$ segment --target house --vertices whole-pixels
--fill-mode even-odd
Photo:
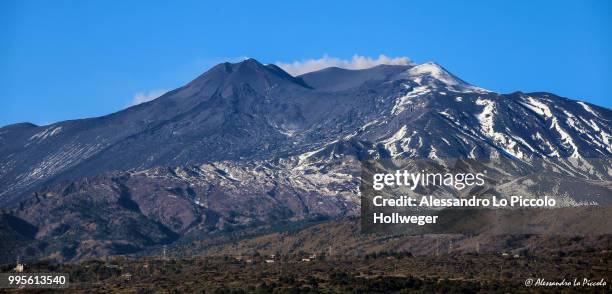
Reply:
[[[130,281],[132,276],[130,273],[125,273],[127,274],[122,274],[121,277],[127,281]]]
[[[17,263],[15,268],[13,270],[16,272],[23,272],[24,270],[24,266],[26,265],[19,263]]]

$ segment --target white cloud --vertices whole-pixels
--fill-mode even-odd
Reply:
[[[161,89],[154,89],[154,90],[139,92],[135,94],[134,95],[131,102],[129,106],[133,106],[136,105],[153,100],[168,92],[167,90]]]
[[[378,58],[374,58],[357,55],[354,55],[351,60],[346,60],[333,57],[326,55],[319,59],[312,59],[297,61],[290,63],[277,62],[276,65],[277,65],[289,73],[295,76],[329,67],[338,67],[348,69],[364,69],[373,67],[381,64],[394,65],[409,65],[414,63],[409,58],[405,57],[398,57],[392,58],[381,54]]]

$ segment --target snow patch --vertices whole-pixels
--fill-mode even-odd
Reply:
[[[477,118],[480,123],[481,129],[483,131],[484,135],[492,139],[496,144],[500,148],[507,153],[517,158],[522,159],[523,157],[523,152],[518,148],[514,149],[517,147],[517,142],[511,138],[506,136],[502,133],[495,131],[494,126],[494,117],[496,110],[495,102],[494,101],[478,98],[475,104],[484,106],[483,111],[477,115]]]
[[[424,95],[430,92],[430,91],[427,86],[420,86],[414,88],[403,96],[400,97],[396,99],[396,102],[392,110],[392,115],[397,115],[405,110],[407,105],[411,103],[410,99],[417,97],[421,95]]]
[[[395,133],[391,137],[387,139],[382,141],[382,143],[393,143],[398,141],[405,137],[405,136],[407,132],[407,127],[404,125]]]
[[[574,158],[580,158],[580,156],[579,151],[577,146],[569,134],[560,126],[556,117],[553,117],[552,123],[550,128],[555,130],[560,135],[562,142],[563,145],[571,147],[573,150],[573,154],[569,157]]]
[[[62,130],[62,126],[57,126],[59,127],[50,127],[30,137],[29,140],[33,140],[37,139],[39,140],[43,140],[56,135],[60,133]]]
[[[547,118],[551,118],[553,116],[551,111],[549,107],[545,104],[541,102],[530,96],[527,97],[527,101],[526,103],[522,102],[520,103],[524,106],[528,108],[541,116],[543,116]]]
[[[390,137],[382,141],[381,142],[390,153],[391,156],[396,156],[402,152],[399,151],[403,151],[410,144],[411,138],[407,136],[407,126],[404,125],[396,132]]]
[[[422,86],[424,78],[428,78],[436,80],[445,85],[446,90],[458,92],[465,92],[488,93],[488,90],[470,85],[455,77],[436,63],[430,62],[414,66],[407,70],[404,74],[407,77]],[[439,92],[443,95],[446,95],[446,92]]]
[[[408,73],[412,76],[419,76],[428,75],[448,85],[459,85],[463,83],[454,77],[438,65],[432,62],[427,63],[421,64],[413,67],[408,70]]]
[[[585,103],[581,101],[576,102],[581,105],[586,111],[592,114],[597,117],[599,117],[599,115],[589,106]]]

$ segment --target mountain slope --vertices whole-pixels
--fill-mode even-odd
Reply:
[[[266,159],[304,153],[347,136],[385,146],[391,155],[414,156],[483,156],[494,150],[519,158],[532,156],[585,158],[609,156],[612,152],[610,140],[611,110],[581,102],[577,102],[546,93],[516,93],[505,95],[490,92],[468,84],[433,63],[408,66],[380,66],[365,70],[326,69],[295,78],[273,65],[264,65],[251,59],[236,64],[220,64],[188,84],[157,99],[104,117],[62,122],[42,127],[23,124],[0,128],[0,203],[7,205],[16,203],[27,194],[46,185],[112,170],[135,170],[161,166],[174,166],[207,163],[224,160]]]
[[[189,236],[317,218],[338,218],[359,214],[360,161],[379,158],[445,160],[449,158],[506,159],[516,162],[505,180],[516,178],[550,184],[551,191],[571,182],[583,190],[563,197],[564,203],[611,203],[612,110],[546,93],[496,93],[471,85],[434,63],[399,66],[383,65],[363,70],[327,69],[293,77],[274,65],[265,65],[250,59],[236,64],[219,64],[181,88],[169,92],[157,99],[102,117],[68,121],[41,127],[26,123],[0,127],[0,206],[5,208],[0,233],[20,242],[35,242],[29,249],[62,259],[76,259],[141,251]],[[525,186],[523,191],[535,194],[533,187]]]

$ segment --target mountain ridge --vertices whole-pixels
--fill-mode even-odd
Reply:
[[[519,116],[533,114],[532,127],[538,126],[544,139],[545,128],[560,129],[553,137],[561,140],[562,149],[550,147],[547,154],[570,157],[564,150],[586,144],[581,136],[595,143],[600,155],[610,155],[609,132],[610,110],[581,102],[567,102],[549,93],[523,94],[497,94],[469,85],[434,63],[402,66],[383,65],[363,70],[326,69],[294,77],[275,66],[261,64],[252,58],[236,64],[225,63],[219,64],[184,86],[169,92],[152,101],[101,117],[66,121],[46,126],[16,125],[0,128],[0,203],[6,203],[7,191],[16,199],[42,186],[64,180],[111,170],[138,169],[162,165],[197,164],[222,160],[261,159],[298,153],[352,133],[368,123],[370,129],[376,127],[376,122],[397,120],[397,116],[417,124],[444,124],[441,118],[455,126],[462,123],[481,128],[454,137],[457,144],[475,147],[468,140],[490,140],[491,146],[508,145],[503,151],[516,155],[532,152],[547,153],[532,146],[535,139],[525,138],[518,140],[497,130],[485,116],[514,103],[512,112]],[[559,113],[564,122],[552,117],[553,100],[568,107]],[[380,130],[365,138],[373,143],[385,139]],[[568,127],[580,126],[576,139],[566,136]],[[565,114],[576,111],[592,117],[587,119]],[[503,122],[508,126],[524,124],[509,118]],[[601,134],[591,134],[585,129],[600,130]],[[461,154],[470,155],[464,149]],[[386,146],[394,148],[389,141]]]

